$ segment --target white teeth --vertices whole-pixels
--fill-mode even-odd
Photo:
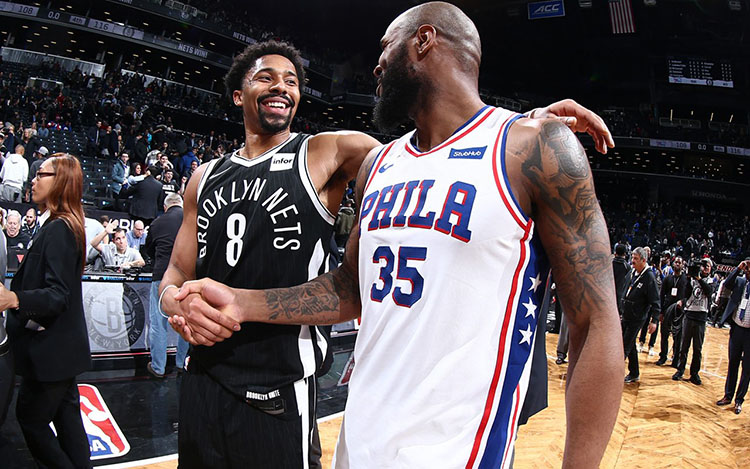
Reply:
[[[267,106],[277,108],[282,108],[280,109],[286,108],[286,105],[284,103],[278,102],[271,102],[266,104]]]

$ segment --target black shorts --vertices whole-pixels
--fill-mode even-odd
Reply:
[[[246,401],[232,393],[205,374],[190,372],[183,375],[180,392],[178,448],[180,469],[205,468],[266,468],[293,469],[310,467],[310,448],[315,420],[316,389],[314,375],[279,389],[279,396],[265,401]]]

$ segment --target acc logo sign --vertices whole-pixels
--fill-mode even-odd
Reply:
[[[550,1],[528,3],[528,19],[532,20],[537,19],[555,17],[564,17],[565,13],[563,0],[554,0]]]
[[[78,388],[80,396],[80,411],[89,442],[92,460],[119,457],[129,452],[130,446],[106,405],[101,395],[96,387],[85,384],[79,384]]]

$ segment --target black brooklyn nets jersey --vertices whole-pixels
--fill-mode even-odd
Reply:
[[[307,171],[307,153],[308,135],[291,134],[285,142],[263,154],[250,160],[240,157],[237,152],[210,163],[198,186],[197,234],[198,254],[196,265],[196,278],[209,277],[232,287],[259,289],[288,287],[301,284],[325,272],[327,268],[334,217],[320,201]],[[264,399],[266,395],[283,386],[315,373],[325,354],[328,340],[320,328],[308,326],[290,326],[255,323],[246,323],[232,337],[211,347],[195,347],[189,365],[194,370],[207,373],[231,391],[245,398]]]

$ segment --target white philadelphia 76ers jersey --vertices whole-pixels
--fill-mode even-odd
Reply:
[[[336,468],[497,468],[509,465],[518,418],[528,384],[535,331],[549,263],[534,235],[534,223],[524,214],[511,193],[505,171],[504,154],[509,126],[520,116],[506,110],[487,106],[460,128],[446,142],[423,154],[412,143],[413,132],[385,147],[374,161],[364,193],[360,219],[359,277],[362,306],[362,322],[354,351],[355,365],[335,460]]]

